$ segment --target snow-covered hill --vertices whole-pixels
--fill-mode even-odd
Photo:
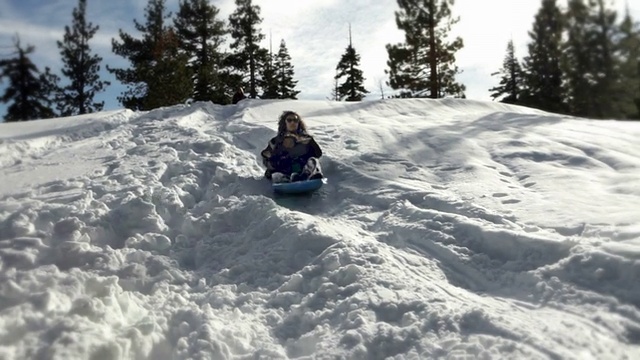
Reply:
[[[640,358],[640,123],[573,119],[520,107],[466,100],[393,100],[356,103],[246,100],[237,105],[221,106],[200,103],[137,113],[126,110],[59,119],[0,125],[0,359],[336,359],[436,358],[601,359]],[[294,198],[274,196],[264,178],[259,152],[275,133],[277,116],[288,108],[299,112],[326,154],[321,161],[329,182],[315,195]]]

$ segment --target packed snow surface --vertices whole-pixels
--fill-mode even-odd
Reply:
[[[0,359],[462,359],[640,359],[640,123],[569,118],[522,107],[467,100],[391,99],[358,103],[247,100],[226,106],[198,103],[143,112],[123,110],[74,117],[0,125]],[[293,197],[273,195],[258,154],[277,129],[277,117],[288,108],[299,112],[324,152],[321,161],[328,183],[313,195]]]

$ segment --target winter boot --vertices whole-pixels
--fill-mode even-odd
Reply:
[[[289,180],[286,175],[280,172],[275,172],[271,174],[271,179],[272,183],[276,183],[289,182]]]

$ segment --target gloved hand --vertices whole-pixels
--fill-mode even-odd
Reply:
[[[307,144],[311,141],[311,137],[302,135],[298,135],[297,137],[297,141],[303,144]]]

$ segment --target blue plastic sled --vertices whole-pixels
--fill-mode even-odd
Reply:
[[[317,179],[301,181],[293,182],[276,183],[272,184],[272,188],[275,193],[286,194],[300,194],[312,192],[322,187],[325,182],[326,184],[326,177],[321,179]]]

